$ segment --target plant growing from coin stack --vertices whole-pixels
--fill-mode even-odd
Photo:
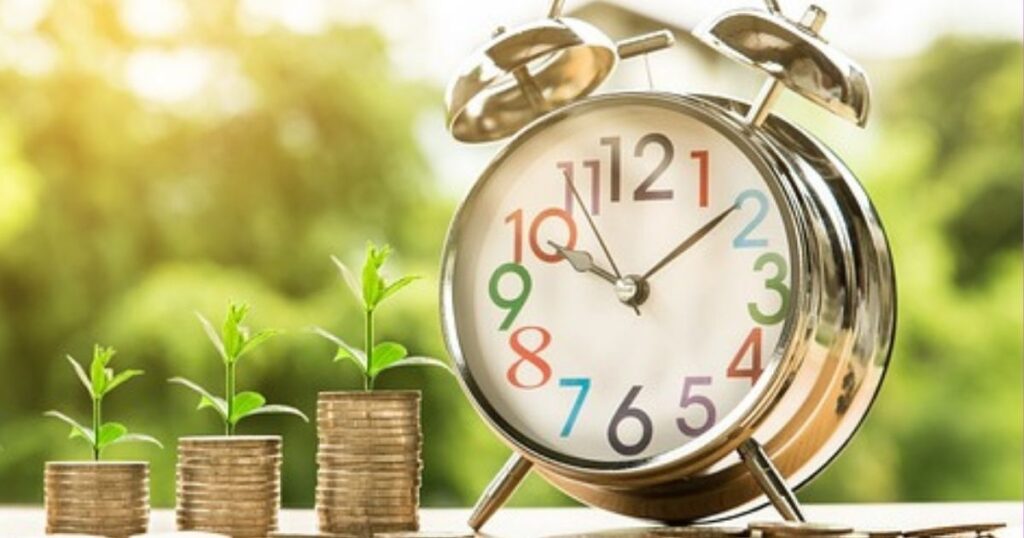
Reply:
[[[247,327],[242,325],[248,314],[249,306],[245,304],[230,304],[228,313],[219,333],[212,323],[200,314],[196,313],[207,336],[214,346],[222,360],[224,368],[224,397],[216,396],[198,384],[183,377],[170,378],[170,382],[182,385],[196,392],[201,397],[197,409],[211,408],[222,418],[225,435],[233,435],[237,425],[244,418],[262,414],[289,414],[297,416],[308,422],[308,417],[298,409],[286,405],[266,404],[266,398],[257,392],[251,391],[236,392],[236,375],[237,365],[240,359],[277,334],[276,330],[263,330],[252,334]]]
[[[60,420],[71,427],[70,437],[84,440],[91,448],[92,461],[47,462],[45,466],[44,483],[47,533],[61,533],[115,536],[125,536],[146,533],[149,521],[149,463],[142,461],[99,461],[105,448],[118,444],[132,442],[150,443],[162,448],[161,443],[153,437],[138,433],[130,433],[123,424],[116,422],[104,422],[102,412],[105,397],[129,380],[144,374],[141,370],[129,369],[116,374],[110,364],[116,352],[113,348],[95,345],[88,372],[70,355],[66,357],[76,375],[90,396],[92,407],[91,426],[86,426],[58,411],[47,411],[44,415]]]
[[[362,307],[364,325],[363,349],[358,348],[349,344],[341,338],[319,327],[314,328],[315,332],[339,347],[333,361],[349,361],[357,366],[362,376],[364,390],[373,390],[377,378],[380,374],[393,368],[409,366],[432,366],[450,370],[447,364],[435,358],[420,356],[409,356],[407,350],[403,345],[393,342],[375,342],[375,313],[385,300],[393,296],[399,291],[420,278],[415,275],[402,276],[389,283],[381,271],[392,251],[388,244],[378,248],[373,242],[368,242],[360,279],[356,278],[350,269],[336,257],[331,258],[338,269],[345,283]]]
[[[414,531],[418,529],[419,488],[421,481],[421,456],[420,391],[375,391],[375,382],[382,373],[403,366],[436,366],[451,371],[444,362],[430,357],[410,356],[403,345],[393,342],[376,342],[375,337],[375,313],[382,304],[419,277],[402,275],[391,282],[381,272],[391,253],[390,246],[379,247],[368,242],[359,280],[338,258],[332,258],[346,284],[362,307],[363,329],[363,348],[359,349],[321,328],[313,330],[337,346],[334,361],[350,362],[359,369],[362,379],[362,391],[321,392],[318,396],[317,422],[318,436],[318,467],[316,501],[319,529],[326,534],[368,536],[384,532]]]
[[[142,442],[154,444],[162,448],[161,443],[152,436],[136,433],[130,433],[123,424],[116,422],[102,422],[102,409],[103,399],[116,388],[133,378],[142,375],[144,371],[131,369],[115,374],[113,369],[108,367],[117,350],[111,347],[104,347],[95,344],[88,376],[79,363],[70,354],[65,357],[90,396],[92,404],[92,414],[91,427],[84,426],[65,414],[55,410],[46,411],[45,415],[63,421],[71,427],[69,438],[79,438],[90,444],[93,460],[98,461],[103,450],[112,445],[129,442]]]
[[[263,414],[288,414],[297,416],[308,422],[306,415],[297,409],[286,405],[267,404],[265,396],[253,391],[237,392],[236,375],[239,362],[279,332],[273,330],[251,331],[244,323],[250,308],[244,304],[230,304],[226,317],[219,330],[202,315],[197,314],[204,331],[218,353],[224,369],[224,396],[215,395],[198,384],[183,377],[173,377],[170,382],[185,386],[199,395],[198,409],[209,408],[216,412],[223,424],[224,436],[193,436],[179,438],[177,471],[178,479],[176,519],[179,530],[198,530],[233,536],[267,536],[277,528],[277,518],[280,505],[280,469],[282,458],[282,439],[279,435],[243,436],[234,434],[237,426],[242,419]]]

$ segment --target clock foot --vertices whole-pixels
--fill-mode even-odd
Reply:
[[[744,442],[738,449],[739,455],[757,483],[764,492],[775,509],[788,521],[805,521],[799,502],[791,488],[787,484],[758,442],[751,438]]]
[[[508,499],[526,476],[532,467],[532,463],[518,454],[513,454],[483,492],[478,500],[468,521],[468,525],[475,531],[479,530],[490,518]]]

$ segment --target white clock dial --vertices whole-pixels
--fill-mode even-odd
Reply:
[[[457,220],[450,300],[459,347],[470,379],[493,419],[522,443],[554,457],[601,466],[647,459],[705,438],[726,427],[741,401],[752,391],[760,374],[778,357],[792,290],[789,228],[777,189],[733,139],[681,109],[636,103],[582,107],[541,129],[533,129],[501,155],[472,194]],[[611,265],[564,177],[572,180],[616,264]],[[584,270],[588,253],[597,269],[578,272],[566,255]]]

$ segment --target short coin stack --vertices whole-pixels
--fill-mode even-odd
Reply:
[[[184,437],[179,440],[177,475],[177,525],[180,530],[199,530],[229,535],[235,538],[264,537],[276,529],[280,498],[281,437],[277,436],[224,436],[220,437]]]
[[[332,534],[366,536],[375,533],[417,530],[421,468],[420,395],[418,391],[381,391],[377,392],[343,392],[321,393],[318,400],[318,466],[316,503],[320,532]]]
[[[149,517],[149,468],[146,462],[48,462],[45,467],[45,499],[47,522],[46,533],[69,533],[99,535],[113,537],[124,537],[147,532]]]

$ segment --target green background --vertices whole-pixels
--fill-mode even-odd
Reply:
[[[303,329],[316,323],[359,342],[360,314],[328,259],[332,253],[357,264],[365,239],[391,242],[398,250],[392,269],[426,277],[379,311],[378,336],[403,342],[414,353],[445,357],[436,306],[437,265],[446,225],[458,199],[435,178],[417,139],[417,117],[440,108],[441,88],[406,82],[390,70],[385,42],[371,27],[337,25],[322,33],[300,34],[277,28],[250,33],[225,0],[189,3],[192,23],[185,32],[147,44],[165,47],[200,46],[219,51],[247,83],[247,106],[174,106],[140,98],[114,76],[140,41],[123,27],[111,1],[55,2],[33,32],[54,46],[55,66],[45,73],[0,69],[0,447],[0,503],[41,503],[43,461],[88,457],[85,444],[66,440],[66,427],[41,415],[51,407],[85,418],[89,402],[62,355],[87,360],[93,341],[118,347],[115,368],[143,368],[148,375],[121,388],[106,400],[106,417],[165,440],[167,450],[127,445],[109,449],[108,458],[151,460],[154,504],[173,504],[174,437],[220,431],[210,411],[196,412],[194,395],[164,381],[177,374],[217,387],[221,366],[194,317],[195,310],[220,320],[230,298],[253,304],[252,325],[290,331],[243,361],[238,385],[312,412],[317,391],[360,387],[353,369],[330,362],[334,349]],[[1020,43],[973,39],[942,39],[915,58],[878,67],[877,103],[867,135],[840,149],[873,196],[893,244],[900,292],[898,337],[886,386],[866,424],[839,460],[801,494],[806,501],[862,501],[1020,499],[1022,495],[1022,160],[1022,57]],[[469,505],[509,453],[470,408],[454,380],[439,370],[409,371],[382,377],[381,388],[423,388],[426,444],[423,501],[428,506]],[[285,438],[284,505],[313,505],[315,429],[292,418],[263,417],[241,424],[240,433],[282,433]],[[559,504],[571,502],[535,478],[514,498],[517,504]],[[837,121],[813,110],[810,128]]]

